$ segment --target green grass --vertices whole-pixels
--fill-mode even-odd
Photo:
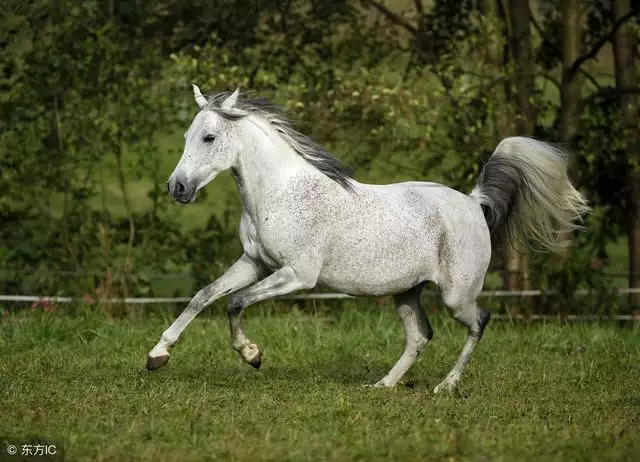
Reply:
[[[361,386],[381,378],[397,358],[403,345],[401,327],[391,308],[357,310],[347,307],[339,314],[284,314],[255,308],[248,313],[247,332],[261,346],[265,357],[261,371],[254,371],[229,348],[226,320],[221,316],[197,318],[174,349],[168,366],[152,373],[143,370],[146,354],[173,317],[154,316],[114,321],[92,312],[69,315],[26,313],[0,325],[0,435],[16,437],[37,436],[65,441],[67,460],[249,460],[253,461],[320,460],[640,460],[639,416],[640,412],[640,330],[601,325],[558,325],[513,326],[497,322],[491,324],[455,394],[434,396],[431,390],[446,373],[460,350],[465,332],[447,318],[434,316],[435,338],[401,385],[394,389],[368,389]]]

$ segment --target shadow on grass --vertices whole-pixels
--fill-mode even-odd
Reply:
[[[155,371],[148,371],[141,367],[137,373],[143,379],[167,384],[180,382],[184,385],[193,386],[206,382],[212,386],[231,389],[244,388],[249,385],[261,388],[268,388],[280,385],[296,384],[312,387],[317,384],[367,388],[364,385],[371,385],[383,378],[393,364],[388,364],[382,361],[366,361],[355,357],[341,357],[339,361],[308,361],[296,364],[288,363],[265,365],[259,370],[255,370],[240,360],[235,364],[199,365],[192,360],[185,364],[170,363],[163,368]],[[410,371],[397,388],[432,390],[435,385],[443,378],[447,371],[433,368],[417,376]]]

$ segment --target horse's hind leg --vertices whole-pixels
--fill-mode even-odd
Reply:
[[[395,296],[396,310],[398,315],[402,321],[405,333],[405,348],[400,358],[386,376],[374,385],[376,387],[391,387],[396,385],[397,383],[414,363],[421,352],[433,336],[433,331],[420,304],[420,295],[422,288],[422,284],[408,291]]]
[[[476,345],[482,336],[484,330],[490,318],[490,312],[477,306],[476,299],[480,290],[474,290],[471,295],[467,291],[454,287],[449,289],[443,287],[443,298],[445,303],[451,311],[452,317],[467,327],[467,338],[462,351],[456,363],[443,381],[435,387],[434,393],[451,390],[457,385]]]

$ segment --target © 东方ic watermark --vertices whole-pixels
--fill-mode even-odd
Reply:
[[[0,461],[64,461],[62,443],[45,439],[40,440],[34,439],[27,439],[7,438],[0,438]]]

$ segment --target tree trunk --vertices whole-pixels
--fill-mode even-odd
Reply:
[[[517,135],[532,136],[535,130],[536,118],[536,113],[530,99],[534,89],[534,69],[532,56],[531,33],[531,10],[528,0],[509,0],[506,15],[509,27],[509,42],[510,56],[514,69],[513,87],[516,112],[515,125]],[[526,290],[530,288],[530,275],[528,254],[518,252],[508,242],[505,247],[505,269],[504,282],[507,290]]]
[[[136,230],[135,225],[135,219],[129,195],[128,190],[122,157],[122,151],[123,145],[121,140],[119,139],[117,144],[114,148],[114,152],[116,159],[116,167],[118,180],[123,198],[123,202],[127,215],[129,226],[129,236],[127,244],[127,248],[124,260],[120,267],[122,289],[123,297],[125,298],[129,297],[127,275],[131,270],[131,259]]]
[[[580,56],[583,37],[583,26],[579,0],[564,0],[562,10],[562,67],[561,92],[561,104],[559,116],[559,141],[569,148],[568,175],[573,184],[577,185],[579,178],[579,165],[577,154],[576,138],[579,133],[579,129],[582,106],[582,75],[578,70],[574,70],[572,66]],[[572,255],[572,249],[568,248],[554,260],[557,265],[565,265]],[[566,319],[568,303],[560,303],[557,309],[563,320]],[[564,237],[569,240],[572,236],[572,232],[567,232]]]
[[[579,132],[579,123],[582,107],[581,95],[582,80],[580,72],[570,72],[572,64],[579,58],[582,41],[582,24],[579,0],[563,0],[563,38],[562,42],[563,58],[563,71],[561,85],[561,98],[559,140],[570,147],[570,152],[568,174],[574,185],[578,179],[578,164],[575,154],[575,145],[576,137]]]
[[[488,61],[493,74],[498,75],[509,72],[510,54],[505,54],[501,37],[510,37],[510,28],[508,24],[508,18],[501,18],[499,12],[499,0],[485,0],[484,5],[487,27],[486,32]],[[491,104],[492,119],[494,126],[494,142],[496,146],[503,139],[516,133],[514,124],[515,112],[509,97],[510,93],[508,88],[514,85],[511,75],[506,75],[506,85],[496,85],[491,90]],[[507,290],[519,290],[523,289],[522,264],[522,254],[514,250],[507,241],[503,249],[503,287]],[[505,307],[511,312],[516,312],[519,307],[518,303],[509,303],[512,299],[507,299]]]
[[[528,0],[509,0],[509,9],[508,13],[511,26],[510,49],[515,71],[515,100],[518,113],[516,121],[518,135],[531,136],[534,132],[536,120],[535,110],[530,100],[534,87],[534,68],[532,56],[531,33],[531,12]]]
[[[623,130],[623,138],[626,142],[625,148],[627,161],[629,165],[628,172],[628,215],[629,219],[628,230],[629,282],[629,288],[640,288],[640,142],[640,129],[638,125],[638,103],[636,95],[621,90],[619,98]],[[632,22],[627,22],[617,29],[614,38],[615,76],[617,89],[622,90],[635,87],[637,79],[634,58],[637,37],[634,30],[637,26]],[[613,8],[613,18],[614,22],[631,12],[630,0],[615,0]],[[640,309],[640,294],[630,294],[629,301],[632,309]]]
[[[496,76],[507,73],[509,63],[508,56],[503,52],[505,43],[502,39],[508,32],[504,19],[500,17],[498,10],[498,4],[500,0],[485,0],[484,5],[486,23],[485,36],[487,47],[487,60],[492,74]],[[512,135],[515,131],[513,122],[514,118],[514,111],[508,96],[507,86],[511,83],[508,75],[505,75],[507,83],[503,85],[495,85],[490,89],[492,121],[494,126],[494,140],[496,145],[503,139]]]

